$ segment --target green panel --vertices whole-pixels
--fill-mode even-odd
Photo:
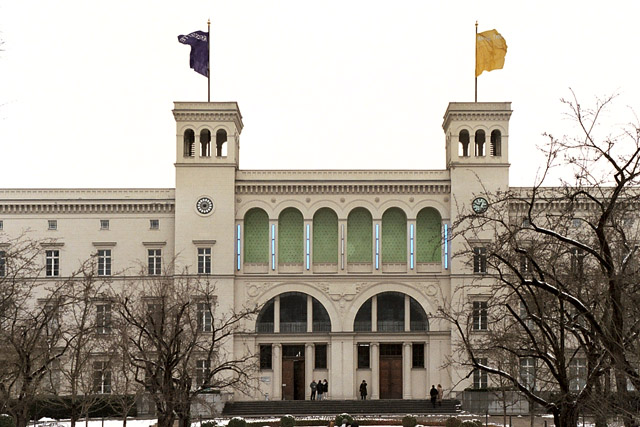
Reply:
[[[278,222],[278,263],[303,263],[304,257],[304,227],[302,214],[296,208],[287,208],[280,214]]]
[[[418,214],[416,228],[416,258],[417,262],[426,263],[441,263],[441,217],[437,210],[430,208],[424,208]]]
[[[348,215],[347,232],[347,262],[365,263],[372,262],[373,237],[372,226],[372,216],[365,208],[356,208]]]
[[[393,263],[406,262],[407,258],[407,248],[406,217],[403,211],[398,208],[390,208],[383,214],[382,221],[382,262]]]
[[[313,220],[313,262],[320,263],[338,263],[338,219],[336,213],[332,210],[328,208],[324,208],[315,213]]]
[[[267,213],[258,207],[250,210],[245,214],[244,221],[244,262],[249,263],[269,263],[269,222]]]

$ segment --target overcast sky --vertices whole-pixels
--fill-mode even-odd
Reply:
[[[0,56],[0,188],[174,187],[175,125],[171,112],[174,101],[206,101],[207,79],[189,69],[189,47],[178,43],[177,35],[205,29],[208,17],[212,22],[212,101],[238,101],[245,125],[241,138],[241,169],[445,169],[442,117],[450,101],[473,101],[475,20],[479,20],[479,31],[496,28],[507,41],[508,51],[504,69],[482,74],[478,80],[479,101],[511,101],[510,154],[512,185],[531,185],[537,168],[536,146],[544,142],[543,131],[558,135],[574,132],[559,100],[575,91],[585,105],[596,97],[620,92],[617,104],[625,114],[613,118],[621,124],[629,119],[629,107],[640,109],[639,1],[479,1],[271,0],[159,1],[119,0],[102,1],[0,0],[0,39],[4,42]]]

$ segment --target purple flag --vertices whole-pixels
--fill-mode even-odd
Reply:
[[[177,36],[180,43],[189,45],[191,46],[190,61],[190,68],[200,74],[208,77],[209,59],[209,34],[206,32],[200,31],[196,31],[186,35]]]

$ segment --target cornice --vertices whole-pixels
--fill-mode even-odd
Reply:
[[[120,214],[131,213],[151,213],[166,214],[173,213],[175,209],[175,201],[151,202],[117,202],[103,201],[92,203],[79,202],[53,201],[14,201],[6,202],[0,200],[0,213],[7,214],[75,214],[112,213]]]
[[[447,194],[451,192],[450,184],[405,184],[401,183],[395,184],[370,184],[366,183],[350,184],[282,184],[278,183],[268,184],[236,184],[236,195],[271,195],[284,194],[288,195],[295,194],[307,195],[316,194],[328,195],[361,194],[369,194],[373,195],[388,194]]]

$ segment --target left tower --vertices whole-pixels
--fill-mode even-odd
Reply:
[[[234,227],[235,223],[235,178],[239,163],[239,136],[243,128],[242,117],[236,102],[175,102],[173,112],[176,123],[176,161],[175,220],[175,273],[203,274],[215,276],[219,294],[229,292],[227,302],[233,305],[233,280],[235,253]]]

